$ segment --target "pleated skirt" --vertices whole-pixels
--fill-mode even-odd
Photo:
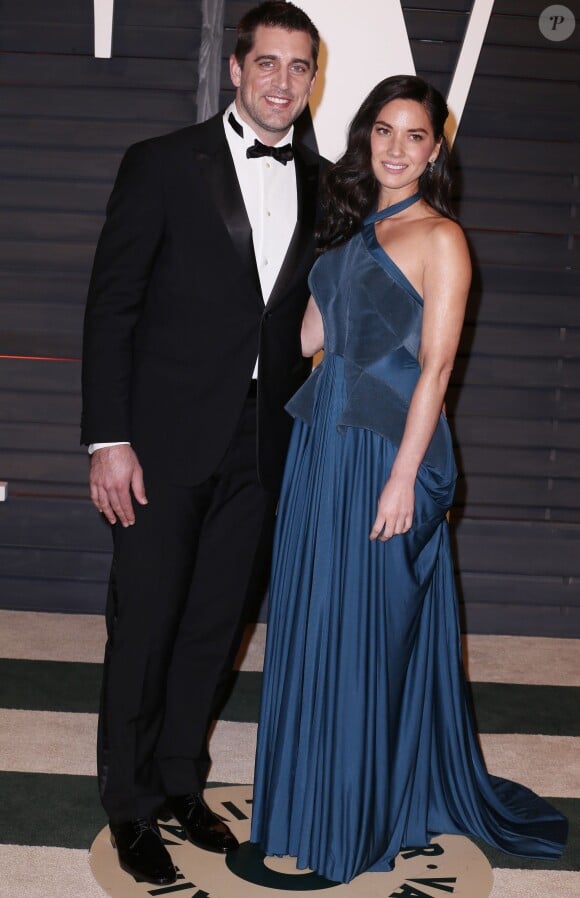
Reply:
[[[555,809],[523,786],[488,775],[478,745],[464,677],[453,566],[440,482],[423,466],[417,479],[413,528],[385,543],[368,541],[378,498],[392,467],[397,448],[377,434],[365,429],[336,427],[346,396],[341,357],[331,356],[324,360],[312,421],[295,420],[279,507],[270,590],[267,640],[256,760],[251,841],[259,844],[267,855],[295,856],[298,869],[311,869],[332,881],[347,882],[363,871],[390,871],[401,848],[426,846],[433,836],[444,833],[474,835],[509,853],[541,858],[559,857],[566,837],[567,822]],[[450,458],[450,479],[455,465]]]

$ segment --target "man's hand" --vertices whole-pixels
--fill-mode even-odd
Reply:
[[[115,524],[118,520],[124,528],[136,523],[131,497],[131,492],[139,504],[146,505],[148,501],[145,492],[142,468],[135,453],[130,445],[124,444],[97,449],[91,456],[90,473],[90,496],[97,510],[102,513],[111,524]]]

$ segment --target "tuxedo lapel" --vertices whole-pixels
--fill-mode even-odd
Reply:
[[[297,220],[293,235],[279,273],[267,303],[267,308],[271,308],[279,302],[288,288],[292,280],[297,276],[304,276],[304,258],[311,258],[316,215],[316,199],[318,180],[318,164],[308,163],[302,155],[299,146],[295,146],[295,162],[297,186]]]
[[[255,258],[252,236],[252,231],[239,185],[233,161],[223,131],[222,117],[220,115],[198,127],[200,136],[196,141],[194,152],[201,177],[205,180],[215,207],[221,216],[228,231],[232,243],[248,275],[256,289],[258,298],[262,307],[261,290]]]
[[[227,229],[232,243],[242,264],[256,291],[256,297],[263,310],[263,303],[260,282],[255,258],[251,228],[232,158],[228,147],[223,128],[223,120],[221,114],[194,128],[194,153],[200,176],[205,180],[213,202]],[[316,215],[316,198],[319,175],[319,163],[307,161],[299,145],[294,144],[297,188],[297,222],[281,268],[267,303],[267,308],[274,306],[282,299],[292,281],[305,275],[304,260],[311,258],[313,249],[313,237]]]

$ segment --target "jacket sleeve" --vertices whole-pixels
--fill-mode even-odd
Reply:
[[[163,236],[164,217],[160,185],[160,173],[154,166],[154,153],[150,143],[146,142],[131,146],[122,160],[113,190],[107,206],[106,219],[97,245],[86,306],[83,337],[81,442],[87,444],[95,442],[130,441],[130,392],[134,333],[145,303],[148,283]]]

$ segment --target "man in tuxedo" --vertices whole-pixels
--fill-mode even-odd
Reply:
[[[290,2],[264,2],[242,18],[229,70],[237,94],[229,109],[204,123],[131,146],[121,163],[96,253],[85,316],[82,439],[91,452],[90,487],[92,501],[112,526],[114,550],[107,607],[107,640],[98,743],[99,788],[121,867],[138,879],[161,885],[173,883],[177,874],[160,836],[156,818],[165,812],[175,815],[193,844],[221,853],[238,847],[234,835],[202,800],[210,760],[205,746],[218,684],[232,654],[263,534],[270,532],[291,422],[283,406],[310,370],[300,351],[300,325],[308,296],[307,275],[314,256],[314,226],[322,159],[293,140],[293,123],[306,106],[316,76],[319,35],[308,16]]]

